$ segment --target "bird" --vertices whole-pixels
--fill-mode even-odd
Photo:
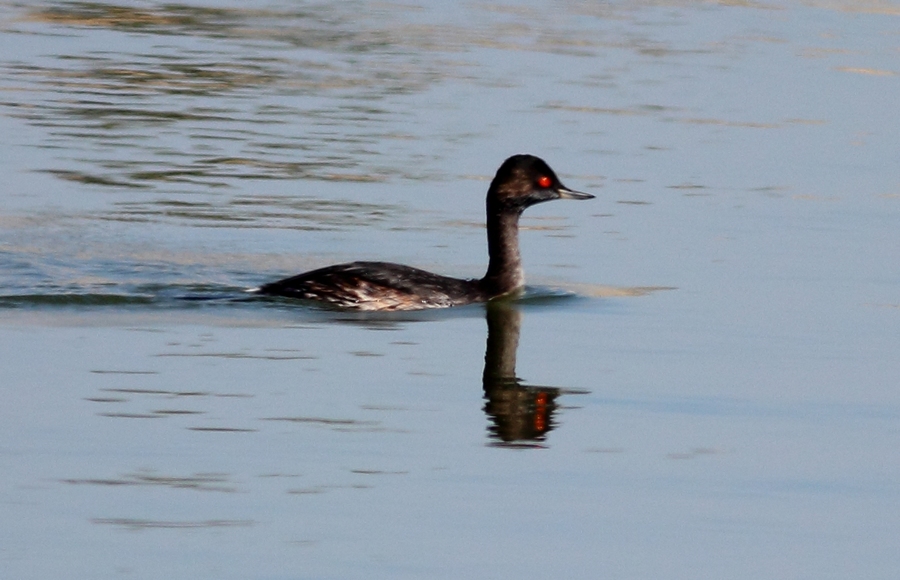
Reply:
[[[524,210],[532,205],[558,199],[588,200],[596,196],[567,188],[543,159],[532,155],[520,154],[507,158],[497,171],[489,187],[486,198],[486,222],[489,262],[485,275],[479,279],[462,279],[445,276],[412,267],[389,262],[359,261],[328,266],[262,285],[254,291],[265,296],[284,297],[316,302],[338,308],[359,311],[404,311],[451,307],[484,302],[497,298],[518,295],[523,290],[525,281],[518,241],[518,221]]]

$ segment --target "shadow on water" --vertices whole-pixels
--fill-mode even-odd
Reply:
[[[578,300],[577,295],[552,289],[529,287],[523,297],[515,300],[496,300],[488,303],[453,308],[404,312],[376,313],[355,313],[338,310],[319,310],[320,314],[335,322],[358,325],[371,329],[392,329],[403,323],[433,321],[450,318],[468,318],[484,316],[488,325],[482,379],[485,403],[483,409],[489,422],[488,431],[490,446],[512,448],[543,448],[548,433],[558,426],[555,416],[558,409],[557,399],[562,395],[589,394],[586,390],[528,384],[516,375],[517,353],[523,316],[522,307],[559,305],[561,301]]]
[[[511,447],[540,447],[548,432],[557,426],[554,416],[557,409],[556,399],[562,394],[585,394],[586,392],[547,386],[527,385],[516,374],[516,360],[522,317],[522,313],[514,304],[504,301],[497,301],[486,305],[486,317],[488,329],[483,376],[483,385],[485,402],[484,409],[491,424],[488,429],[494,446]]]

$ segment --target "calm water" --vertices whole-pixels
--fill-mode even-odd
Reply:
[[[0,575],[4,578],[711,578],[895,578],[900,565],[900,193],[897,97],[900,92],[900,2],[807,2],[413,3],[0,3],[0,369]],[[309,268],[350,259],[387,259],[459,276],[478,277],[486,265],[482,203],[488,181],[503,158],[522,151],[543,156],[570,187],[598,194],[594,202],[545,204],[526,213],[522,238],[529,292],[518,303],[396,316],[361,316],[248,298],[243,289]]]

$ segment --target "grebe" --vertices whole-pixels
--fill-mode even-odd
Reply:
[[[518,241],[518,221],[524,209],[534,204],[556,199],[592,199],[593,195],[569,189],[563,185],[550,167],[540,158],[530,155],[516,155],[509,158],[500,166],[488,190],[486,199],[489,264],[486,274],[480,279],[457,279],[398,264],[381,262],[355,262],[325,267],[261,286],[257,291],[262,294],[325,302],[343,308],[368,311],[391,311],[442,308],[486,301],[518,292],[525,286]]]

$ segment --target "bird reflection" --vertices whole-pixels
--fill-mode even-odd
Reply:
[[[522,316],[520,311],[508,302],[496,301],[487,304],[486,315],[488,330],[483,378],[483,385],[486,401],[484,410],[491,422],[488,429],[494,445],[518,447],[540,446],[547,433],[555,427],[554,416],[557,407],[556,399],[562,391],[558,388],[526,385],[515,375],[517,350]]]

